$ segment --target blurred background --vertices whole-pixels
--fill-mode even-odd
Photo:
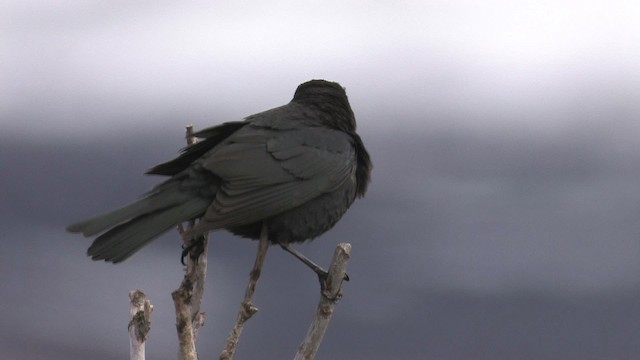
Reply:
[[[349,268],[350,277],[317,359],[640,359],[640,75],[640,2],[630,1],[331,1],[221,1],[0,1],[0,319],[0,359],[104,359],[127,358],[128,290],[142,288],[155,306],[147,352],[150,358],[175,358],[177,349],[171,293],[183,277],[178,236],[172,231],[119,266],[92,261],[84,255],[91,241],[63,231],[68,223],[130,202],[160,180],[143,174],[145,170],[174,156],[184,144],[184,125],[193,123],[196,130],[288,103],[297,85],[314,77],[337,81],[346,87],[362,137],[374,161],[373,182],[366,197],[358,201],[331,232],[297,249],[327,266],[336,244],[347,240],[354,246]],[[238,359],[292,359],[312,317],[320,291],[315,276],[290,256],[275,248],[269,252],[254,302],[261,310],[247,323],[236,355]],[[203,307],[208,319],[197,341],[201,359],[219,355],[243,295],[257,243],[219,232],[211,236],[207,290]]]

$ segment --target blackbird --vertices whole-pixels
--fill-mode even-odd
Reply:
[[[344,90],[338,83],[321,80],[311,80],[298,86],[292,100],[288,104],[250,116],[241,121],[228,122],[194,133],[200,141],[183,149],[177,158],[154,167],[146,173],[169,176],[169,178],[155,187],[142,198],[121,208],[68,226],[66,230],[89,237],[99,235],[87,250],[92,259],[117,263],[126,259],[161,234],[185,221],[200,219],[187,236],[194,239],[211,230],[224,229],[242,237],[258,239],[265,221],[270,243],[282,245],[314,239],[335,225],[357,197],[362,197],[366,193],[372,167],[369,155],[356,131],[356,121]]]

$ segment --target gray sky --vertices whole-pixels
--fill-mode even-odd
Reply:
[[[326,264],[337,242],[349,240],[355,248],[344,296],[318,356],[325,359],[602,359],[640,357],[640,224],[640,146],[640,46],[640,4],[636,1],[521,1],[279,2],[275,4],[243,1],[223,5],[204,1],[178,5],[167,1],[38,1],[4,2],[0,16],[0,181],[0,253],[8,255],[0,266],[0,315],[18,327],[0,326],[0,357],[10,359],[56,359],[111,358],[127,356],[127,291],[142,287],[157,306],[148,351],[154,358],[173,358],[176,348],[170,292],[179,285],[181,272],[175,234],[168,234],[120,266],[96,263],[84,256],[89,241],[62,231],[73,220],[127,203],[158,181],[141,175],[148,167],[171,158],[183,144],[183,124],[194,123],[198,129],[288,103],[297,84],[316,77],[339,81],[347,90],[362,136],[374,162],[373,183],[366,198],[357,202],[335,229],[299,249]],[[255,301],[261,310],[247,325],[237,356],[242,359],[289,358],[304,335],[318,296],[314,277],[278,249],[271,250]],[[235,315],[257,245],[221,232],[214,234],[205,307],[209,319],[198,345],[203,357],[218,354]]]

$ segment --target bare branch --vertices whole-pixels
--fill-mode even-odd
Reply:
[[[252,298],[255,291],[256,285],[259,279],[268,247],[268,232],[267,221],[262,222],[261,235],[258,250],[253,268],[250,273],[249,280],[246,291],[237,316],[236,322],[227,339],[227,343],[225,348],[219,356],[219,360],[232,360],[245,322],[251,318],[259,309],[252,304]]]
[[[345,279],[347,264],[350,257],[351,247],[350,243],[340,243],[336,248],[328,273],[324,286],[322,286],[320,299],[316,311],[315,317],[310,326],[305,338],[299,348],[294,360],[310,360],[314,358],[322,340],[333,314],[335,304],[339,301],[342,296],[342,283]]]
[[[186,137],[187,145],[192,145],[196,143],[197,141],[194,135],[193,125],[191,124],[190,124],[185,127],[186,129]]]
[[[186,275],[180,288],[171,293],[174,301],[176,312],[176,325],[179,341],[179,360],[197,360],[197,355],[195,347],[195,340],[193,334],[193,330],[191,318],[190,295],[190,291],[186,289],[191,288],[191,284],[186,284],[188,280]]]
[[[195,259],[188,256],[187,265],[187,274],[192,274],[193,288],[191,306],[191,315],[193,330],[194,341],[196,341],[199,330],[204,324],[205,316],[205,312],[200,312],[200,308],[204,292],[204,287],[206,279],[207,265],[208,242],[207,235],[204,235],[202,253]],[[186,125],[186,140],[188,146],[195,144],[197,140],[194,135],[193,124]],[[188,225],[190,231],[195,225],[195,221],[191,220]]]
[[[150,319],[153,309],[153,307],[142,291],[138,290],[133,290],[129,292],[130,304],[130,321],[128,327],[130,338],[130,360],[145,360],[145,343],[148,333],[150,330]]]
[[[188,256],[187,265],[187,273],[192,279],[193,283],[191,307],[191,317],[194,334],[194,341],[196,340],[199,330],[204,324],[205,316],[205,312],[200,312],[200,308],[204,292],[204,287],[206,279],[207,265],[208,241],[207,237],[205,235],[202,252],[196,260]]]
[[[197,359],[197,354],[195,343],[199,329],[204,325],[205,313],[200,312],[200,308],[204,291],[204,286],[206,278],[208,242],[206,235],[203,235],[201,251],[195,259],[191,254],[187,254],[187,261],[184,278],[179,288],[172,293],[173,298],[176,311],[176,326],[178,334],[180,348],[179,353],[179,358],[183,360],[193,360]],[[194,239],[185,239],[185,233],[189,233],[195,225],[195,220],[188,223],[186,231],[182,224],[178,224],[178,231],[187,246],[191,245],[191,241],[197,241]],[[188,146],[196,143],[192,124],[186,127],[186,137]]]

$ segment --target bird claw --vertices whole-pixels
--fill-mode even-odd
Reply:
[[[334,296],[330,296],[327,288],[328,278],[328,272],[320,268],[318,270],[314,269],[318,277],[320,283],[321,291],[324,297],[332,301],[336,302],[343,296],[340,292]],[[342,281],[350,281],[350,277],[345,273]]]
[[[186,266],[185,262],[185,258],[188,256],[197,263],[197,260],[204,251],[204,247],[205,237],[203,236],[199,236],[194,239],[190,240],[187,246],[187,241],[182,247],[183,249],[181,255],[181,262],[183,266]]]

